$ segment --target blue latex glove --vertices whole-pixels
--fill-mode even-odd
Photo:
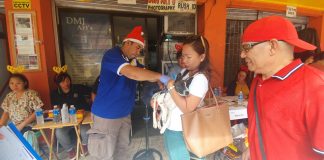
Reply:
[[[163,75],[160,77],[160,81],[166,86],[169,80],[171,80],[171,78],[169,76]]]

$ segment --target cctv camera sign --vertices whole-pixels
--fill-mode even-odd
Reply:
[[[13,7],[13,9],[31,9],[31,1],[29,0],[14,0],[12,1]]]
[[[196,4],[196,0],[148,0],[147,9],[150,10],[160,12],[174,12],[191,13],[196,13],[196,9],[197,5]]]

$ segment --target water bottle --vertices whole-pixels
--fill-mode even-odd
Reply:
[[[70,122],[73,123],[77,123],[76,109],[75,109],[74,105],[71,105],[69,110],[70,118]]]
[[[216,96],[219,96],[219,92],[217,87],[215,87],[213,92],[214,92],[215,97]]]
[[[37,108],[35,112],[36,116],[36,120],[37,124],[44,124],[43,110],[41,108]]]
[[[241,90],[238,95],[238,104],[239,106],[243,105],[244,97],[243,93]]]
[[[61,118],[60,117],[60,111],[57,105],[55,105],[53,111],[53,116],[54,118],[53,119],[54,123],[59,123]]]
[[[223,90],[222,92],[222,87],[220,85],[218,88],[218,96],[222,96]]]
[[[68,123],[69,121],[69,117],[68,108],[67,104],[63,104],[63,106],[61,110],[62,122],[63,123]]]

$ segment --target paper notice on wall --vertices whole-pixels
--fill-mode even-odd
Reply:
[[[16,34],[25,33],[31,34],[33,33],[32,28],[33,28],[32,23],[32,21],[31,14],[15,14],[14,16],[15,26]]]
[[[294,6],[287,6],[286,9],[286,16],[289,17],[296,17],[297,15],[297,8]]]

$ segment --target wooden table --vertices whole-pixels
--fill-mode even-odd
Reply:
[[[89,111],[85,111],[82,122],[81,124],[84,125],[84,124],[88,124],[92,125],[93,124],[92,115],[91,117],[91,112]]]
[[[218,95],[217,98],[218,103],[226,103],[229,107],[229,112],[230,120],[233,120],[244,119],[248,118],[247,111],[247,101],[245,100],[242,105],[239,106],[237,103],[237,96],[224,96],[220,97]],[[212,98],[206,98],[205,101],[205,103],[210,104],[215,104],[215,100]]]
[[[79,126],[83,120],[84,119],[79,119],[78,118],[77,123],[55,123],[52,121],[46,122],[43,124],[38,124],[32,127],[34,128],[31,129],[36,130],[40,130],[41,133],[46,143],[49,148],[49,160],[53,159],[52,158],[53,149],[54,133],[56,128],[70,127],[73,126],[75,130],[77,137],[77,153],[76,151],[77,156],[77,160],[78,160],[79,156],[79,147],[81,148],[81,152],[84,153],[83,149],[81,145],[80,131]],[[49,142],[47,137],[45,133],[44,132],[45,129],[51,129],[51,141]],[[54,154],[57,160],[58,158],[57,156],[54,152]]]

